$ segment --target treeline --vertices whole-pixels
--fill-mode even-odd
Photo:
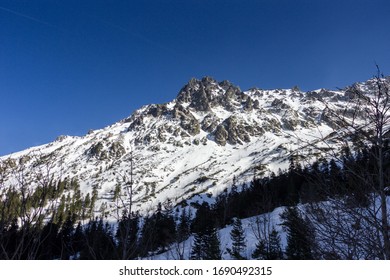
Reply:
[[[369,147],[363,147],[352,154],[350,150],[345,149],[338,160],[333,159],[329,160],[322,158],[310,165],[303,167],[295,157],[290,158],[290,165],[286,172],[279,171],[277,175],[273,173],[268,177],[262,178],[254,178],[248,187],[245,183],[242,187],[237,187],[234,179],[230,191],[226,190],[218,196],[213,206],[216,223],[219,227],[232,223],[233,217],[246,218],[269,212],[278,207],[285,206],[295,206],[300,203],[307,204],[339,198],[345,199],[351,206],[360,207],[369,206],[370,198],[377,179],[377,168],[375,154]],[[390,157],[386,156],[384,161],[385,171],[385,184],[390,186]],[[388,142],[385,143],[386,150],[388,150]]]
[[[380,241],[373,241],[374,244],[366,244],[363,239],[371,238],[370,231],[374,231],[368,219],[370,207],[375,203],[375,188],[377,177],[377,162],[372,148],[364,147],[353,153],[346,148],[338,160],[321,159],[310,165],[302,166],[296,157],[291,157],[289,170],[263,178],[254,178],[250,184],[238,185],[235,178],[230,188],[219,195],[213,204],[204,203],[187,205],[184,201],[180,207],[174,207],[169,201],[159,205],[154,213],[146,217],[124,211],[121,218],[114,224],[110,224],[101,217],[97,218],[93,217],[93,211],[97,196],[97,189],[90,195],[82,196],[77,181],[59,182],[47,188],[37,188],[27,201],[23,201],[23,196],[15,190],[9,189],[5,195],[6,199],[0,208],[0,259],[128,259],[147,258],[160,253],[169,252],[175,259],[221,259],[223,255],[217,230],[232,224],[232,246],[226,250],[230,257],[236,259],[327,259],[382,258]],[[268,219],[255,219],[254,234],[257,240],[255,251],[247,253],[245,233],[241,224],[241,219],[258,216],[281,206],[287,207],[281,217],[283,227],[287,233],[287,246],[282,248],[280,234]],[[47,213],[41,213],[40,218],[29,221],[20,221],[22,209],[38,209],[39,203],[46,205],[51,201],[57,201],[48,219]],[[385,183],[389,184],[390,158],[385,154],[383,163],[385,167]],[[190,254],[186,250],[189,236],[193,236]],[[24,210],[24,215],[33,215],[28,210]],[[343,237],[342,229],[349,229]],[[308,205],[305,209],[296,205]],[[88,221],[84,226],[80,221]],[[388,151],[387,141],[384,149]],[[332,232],[341,229],[336,233]]]
[[[0,259],[32,259],[47,258],[53,254],[42,251],[52,247],[61,248],[63,253],[67,251],[62,248],[62,243],[68,243],[67,239],[71,232],[71,228],[74,228],[78,221],[93,219],[95,204],[98,198],[98,190],[94,188],[91,194],[83,195],[80,190],[80,186],[77,179],[68,179],[60,180],[56,182],[49,178],[42,179],[42,175],[38,174],[34,185],[24,181],[24,175],[21,173],[16,177],[21,179],[17,184],[5,190],[0,190]],[[54,246],[49,245],[55,239],[58,244]],[[7,167],[3,165],[0,170]]]

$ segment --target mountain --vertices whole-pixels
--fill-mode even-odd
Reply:
[[[119,204],[115,196],[117,186],[121,186],[121,197],[126,201],[126,184],[132,184],[133,209],[145,214],[169,199],[174,205],[204,200],[212,200],[216,195],[232,185],[233,180],[238,183],[249,182],[254,176],[259,177],[288,168],[290,157],[299,156],[301,160],[309,162],[324,155],[312,148],[312,144],[321,144],[325,147],[331,143],[336,148],[336,142],[331,142],[332,138],[339,137],[333,133],[338,122],[327,113],[332,106],[334,112],[344,112],[349,105],[350,93],[347,89],[334,91],[322,89],[302,93],[298,88],[266,90],[255,88],[244,91],[228,81],[219,82],[209,77],[205,77],[200,80],[192,78],[178,93],[177,98],[168,103],[147,105],[137,110],[127,118],[102,129],[90,131],[83,137],[61,136],[51,143],[1,157],[2,184],[7,188],[17,187],[22,185],[36,188],[44,179],[54,181],[77,181],[84,196],[94,190],[97,194],[97,201],[94,207],[97,215],[102,208],[106,215],[115,214],[125,203]],[[371,86],[369,81],[357,85],[362,88]],[[322,144],[321,139],[328,136],[328,142]]]

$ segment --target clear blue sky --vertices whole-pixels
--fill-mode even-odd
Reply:
[[[119,0],[115,1],[83,0],[0,0],[0,155],[52,141],[59,135],[83,135],[90,129],[102,128],[130,115],[134,110],[145,104],[166,102],[175,98],[180,88],[192,77],[211,76],[218,80],[230,80],[244,90],[256,86],[260,88],[289,88],[297,84],[304,91],[323,87],[332,89],[370,78],[375,72],[375,63],[379,64],[385,75],[390,74],[390,0],[339,0],[335,1],[307,0],[179,0],[139,1]]]

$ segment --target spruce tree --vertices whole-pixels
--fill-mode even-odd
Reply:
[[[260,260],[264,260],[268,259],[268,254],[266,246],[266,243],[264,239],[261,240],[257,242],[254,252],[252,254],[252,258]]]
[[[40,244],[39,252],[37,258],[37,259],[46,260],[50,260],[57,259],[60,257],[61,251],[61,240],[58,238],[59,226],[51,221],[50,221],[42,228],[40,238],[41,239]],[[17,235],[16,233],[15,238]]]
[[[297,207],[289,207],[282,213],[281,217],[283,220],[283,226],[287,232],[287,242],[286,255],[288,259],[299,260],[304,260],[313,259],[312,249],[314,246],[314,236],[310,226],[309,221],[305,220],[301,215]]]
[[[192,246],[191,253],[191,257],[189,257],[193,260],[199,260],[203,259],[203,241],[202,234],[200,233],[195,233],[194,236],[194,242]]]
[[[260,239],[256,245],[256,246],[255,250],[252,255],[253,259],[266,260],[278,260],[283,259],[283,253],[281,247],[281,242],[280,237],[278,232],[273,227],[272,232],[268,234],[268,238]]]
[[[269,240],[268,257],[267,259],[270,260],[278,260],[283,259],[283,253],[281,247],[281,239],[278,232],[277,232],[274,227],[269,236]]]
[[[242,223],[240,219],[236,218],[235,218],[233,222],[233,227],[230,233],[231,238],[232,242],[232,248],[227,250],[233,259],[245,259],[244,253],[246,246],[245,233],[242,227]]]
[[[215,227],[209,229],[203,237],[203,244],[204,254],[203,259],[206,260],[220,260],[222,256],[222,254],[220,248],[220,242],[217,230]]]
[[[176,233],[177,238],[176,239],[177,242],[181,242],[187,239],[190,235],[190,213],[187,213],[186,209],[184,208],[181,213],[180,217],[179,218],[179,222],[177,226]]]
[[[80,257],[80,253],[83,249],[85,245],[85,236],[82,227],[81,222],[79,222],[75,230],[73,238],[73,247],[74,251],[78,258]]]
[[[157,243],[162,252],[167,250],[170,244],[174,241],[176,234],[176,225],[173,214],[172,209],[168,202],[164,207],[164,210],[160,209],[160,210],[161,211],[156,213],[156,223]]]
[[[107,260],[115,258],[115,243],[114,239],[112,235],[111,228],[108,223],[104,224],[102,219],[96,219],[89,222],[84,232],[85,236],[85,245],[80,253],[80,259],[94,259]]]
[[[118,242],[118,257],[121,259],[132,259],[136,257],[138,253],[138,245],[139,223],[139,219],[138,214],[127,215],[126,210],[123,214],[122,218],[119,222],[115,236]]]
[[[191,259],[196,260],[217,260],[221,259],[222,255],[220,248],[220,242],[217,230],[216,228],[210,228],[203,232],[196,233],[194,237],[194,243],[192,247],[191,254]]]
[[[192,224],[192,229],[195,234],[193,247],[192,245],[191,259],[195,259],[212,260],[221,259],[220,241],[218,235],[217,229],[215,227],[215,222],[213,214],[208,204],[204,202],[197,211],[196,216]]]
[[[73,255],[74,255],[73,247],[74,229],[74,220],[75,214],[73,214],[73,215],[69,212],[65,221],[58,235],[61,243],[61,259],[66,260],[67,260]]]

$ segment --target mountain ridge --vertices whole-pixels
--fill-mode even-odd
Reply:
[[[176,99],[164,104],[152,104],[143,106],[128,117],[102,129],[90,131],[85,136],[60,136],[53,142],[1,157],[2,162],[10,161],[16,166],[22,166],[32,174],[50,165],[50,173],[52,177],[59,180],[76,178],[80,183],[82,193],[87,194],[95,188],[98,192],[99,202],[94,210],[98,213],[103,207],[107,213],[113,213],[118,206],[111,197],[117,185],[124,185],[131,175],[135,190],[133,201],[136,209],[146,214],[159,203],[170,200],[175,204],[194,201],[211,199],[230,186],[234,176],[240,183],[247,183],[255,176],[259,177],[288,168],[288,159],[298,151],[304,157],[310,153],[301,148],[303,142],[311,143],[331,133],[336,124],[326,113],[326,107],[324,101],[341,110],[348,104],[348,89],[333,91],[322,89],[314,91],[302,92],[298,88],[270,90],[252,89],[245,91],[227,81],[218,82],[210,77],[205,77],[200,80],[193,78],[178,92]],[[3,185],[10,186],[16,182],[11,171],[7,171],[3,179]],[[33,186],[33,176],[26,176]],[[122,189],[122,196],[126,197],[126,192]],[[313,158],[322,156],[314,153]],[[133,166],[130,172],[130,162]],[[361,85],[368,86],[369,82]]]

